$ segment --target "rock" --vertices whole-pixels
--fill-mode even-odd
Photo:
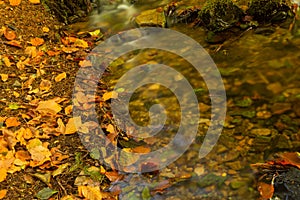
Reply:
[[[241,162],[239,161],[236,161],[232,162],[228,162],[224,164],[233,170],[239,170],[243,168]]]
[[[246,182],[237,180],[234,180],[230,183],[230,187],[235,190],[236,189],[238,189],[246,185]]]
[[[266,128],[259,128],[257,129],[252,129],[251,131],[251,135],[257,136],[258,135],[263,136],[267,136],[271,135],[271,130]]]
[[[165,27],[166,25],[166,19],[164,13],[165,12],[161,12],[157,10],[159,9],[151,9],[153,10],[148,10],[141,12],[142,13],[135,18],[135,23],[140,27],[146,26],[159,27]]]
[[[272,114],[282,114],[290,110],[292,109],[290,108],[292,108],[290,103],[274,103],[271,108]]]

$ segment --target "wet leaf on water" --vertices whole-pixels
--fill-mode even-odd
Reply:
[[[41,190],[37,193],[36,197],[42,200],[46,200],[50,198],[52,195],[57,193],[58,191],[52,189],[48,187],[46,188],[45,188]]]

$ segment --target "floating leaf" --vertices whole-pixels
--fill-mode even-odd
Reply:
[[[47,187],[48,188],[45,188],[41,190],[37,193],[36,197],[40,199],[45,200],[49,199],[52,195],[57,193],[58,191],[52,189]]]

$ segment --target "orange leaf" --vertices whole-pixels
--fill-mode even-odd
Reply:
[[[5,30],[4,35],[7,40],[14,40],[16,37],[16,33],[13,31],[6,31]]]
[[[7,169],[3,168],[0,168],[0,182],[4,181],[6,179],[7,173]]]
[[[40,90],[42,91],[46,91],[46,92],[50,90],[52,83],[51,85],[51,81],[43,79],[42,80],[40,84]]]
[[[7,118],[5,122],[7,128],[8,127],[16,127],[20,125],[22,123],[19,122],[17,117],[11,117]]]
[[[4,190],[0,190],[0,199],[2,199],[6,196],[7,192],[7,190],[3,189]]]
[[[44,44],[44,40],[41,38],[32,38],[30,41],[33,46],[39,46],[43,44]]]
[[[80,126],[82,126],[81,122],[81,118],[79,117],[73,117],[72,119],[71,117],[66,125],[65,132],[64,134],[71,134],[76,133],[76,132]]]
[[[4,64],[8,67],[10,67],[12,65],[8,57],[4,57],[3,60]]]
[[[268,184],[264,182],[259,182],[258,185],[258,190],[263,200],[267,200],[273,197],[274,189],[273,185],[272,184]]]
[[[136,153],[148,153],[152,150],[150,148],[142,146],[139,146],[132,149],[132,151]]]
[[[123,175],[118,173],[119,172],[113,171],[109,171],[111,172],[106,172],[105,175],[111,182],[116,182],[114,181],[121,180],[123,177]]]
[[[46,52],[48,53],[47,54],[52,57],[53,56],[59,55],[60,53],[60,51],[54,51],[50,50]]]
[[[0,74],[1,78],[2,81],[5,82],[8,80],[8,74]]]
[[[5,44],[7,44],[14,47],[22,48],[21,43],[20,41],[12,40],[10,41],[9,41]]]
[[[61,106],[53,100],[48,100],[46,101],[41,101],[36,109],[41,113],[45,113],[56,114],[62,110]]]
[[[22,0],[9,0],[11,6],[16,6],[20,5],[21,1]]]
[[[282,155],[278,155],[284,160],[285,164],[289,164],[299,168],[300,170],[300,157],[298,153],[296,152],[286,152],[284,153],[280,154]]]

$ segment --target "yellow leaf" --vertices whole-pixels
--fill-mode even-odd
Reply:
[[[62,110],[61,106],[53,100],[46,100],[48,101],[43,101],[39,102],[39,104],[37,108],[37,112],[38,111],[41,113],[45,113],[56,114]]]
[[[0,199],[2,199],[6,196],[7,192],[7,190],[5,189],[1,190],[0,191]]]
[[[65,72],[58,74],[55,78],[56,83],[57,82],[60,82],[61,80],[66,78],[66,73]]]
[[[43,79],[40,84],[40,90],[42,91],[46,91],[46,92],[50,90],[52,83],[51,85],[51,81]]]
[[[43,27],[42,29],[44,33],[47,33],[51,30],[47,27]],[[41,0],[36,0],[39,1]]]
[[[8,57],[4,57],[3,60],[4,64],[8,67],[10,67],[12,65]]]
[[[79,62],[79,66],[82,67],[91,67],[92,65],[91,61],[87,60],[83,60]]]
[[[98,28],[97,30],[91,32],[87,32],[92,36],[97,36],[101,34],[100,28],[99,30]]]
[[[22,0],[9,0],[11,6],[16,6],[20,5],[21,1]]]
[[[102,193],[99,188],[99,187],[95,186],[97,187],[87,186],[80,186],[78,187],[79,195],[82,197],[84,197],[89,200],[102,200]]]
[[[57,126],[56,131],[58,131],[60,133],[65,133],[65,126],[61,118],[58,118],[57,121],[58,128]]]
[[[70,115],[72,111],[73,107],[72,105],[68,105],[70,106],[65,107],[64,111],[65,109],[65,113],[66,115]]]
[[[4,181],[6,179],[7,173],[7,169],[3,168],[0,168],[0,182]]]
[[[73,117],[72,119],[71,117],[66,125],[65,132],[64,134],[71,134],[76,133],[76,132],[78,129],[79,128],[82,126],[81,119],[80,117]]]
[[[8,80],[8,74],[0,74],[1,78],[2,81],[5,82]]]
[[[78,47],[87,48],[88,47],[88,43],[85,41],[81,39],[76,39],[76,42],[75,40],[74,45]]]
[[[118,97],[118,93],[114,91],[109,91],[111,92],[105,92],[107,93],[103,94],[103,100],[106,101],[112,98],[117,98]]]
[[[47,161],[48,161],[52,160],[50,159],[51,153],[48,148],[44,147],[42,142],[38,139],[37,138],[30,140],[26,146],[31,156],[32,162],[29,164],[32,166],[38,166],[42,164]]]
[[[40,2],[40,0],[29,0],[30,3],[35,4],[39,4]]]
[[[106,128],[106,132],[107,131],[110,133],[115,133],[115,129],[114,129],[113,125],[109,124]]]
[[[30,47],[26,47],[25,51],[25,55],[26,54],[32,57],[33,58],[37,56],[37,51],[35,46],[28,46]]]

